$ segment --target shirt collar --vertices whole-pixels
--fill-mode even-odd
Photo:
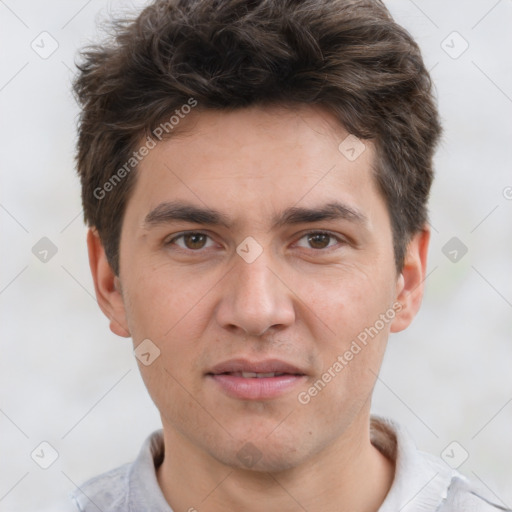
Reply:
[[[456,473],[438,457],[419,451],[405,429],[391,420],[377,416],[372,416],[370,425],[371,443],[390,459],[395,461],[395,476],[391,487],[378,512],[429,512],[437,510],[446,498],[452,480]]]
[[[129,495],[127,500],[131,511],[150,510],[153,512],[172,512],[171,508],[167,502],[158,483],[157,479],[156,470],[163,460],[164,451],[163,430],[157,430],[150,435],[145,441],[141,449],[137,458],[131,466],[128,477],[129,483],[128,488]]]
[[[411,438],[401,426],[391,420],[377,416],[372,416],[370,424],[371,443],[386,456],[395,462],[395,474],[392,486],[378,512],[430,512],[436,510],[446,498],[449,487],[455,472],[439,458],[418,451]],[[129,473],[129,498],[130,510],[141,510],[150,503],[152,512],[172,512],[158,484],[156,470],[163,460],[164,451],[163,432],[159,430],[152,433],[145,441],[136,460],[131,467]]]

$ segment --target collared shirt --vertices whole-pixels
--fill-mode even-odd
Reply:
[[[395,476],[391,487],[378,512],[492,512],[509,510],[491,502],[482,489],[478,489],[458,472],[450,467],[441,459],[417,450],[412,440],[399,425],[388,419],[372,416],[370,425],[371,443],[386,456],[395,462]],[[72,499],[80,512],[139,512],[147,510],[153,512],[173,512],[170,506],[165,499],[157,481],[156,470],[163,460],[164,446],[162,430],[150,434],[144,443],[136,460],[90,480],[73,493]]]

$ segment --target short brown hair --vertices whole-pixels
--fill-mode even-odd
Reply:
[[[419,48],[407,31],[395,23],[382,2],[374,0],[157,0],[143,10],[136,19],[114,21],[115,37],[101,44],[83,50],[74,89],[81,107],[77,156],[85,221],[97,229],[114,272],[119,275],[119,242],[125,208],[136,178],[136,171],[126,167],[142,137],[151,135],[159,124],[192,100],[202,109],[238,109],[254,105],[286,105],[296,103],[327,107],[349,132],[362,139],[372,139],[376,146],[376,179],[390,212],[397,270],[401,270],[408,241],[427,222],[427,201],[433,176],[432,158],[441,130],[429,75],[424,65]]]

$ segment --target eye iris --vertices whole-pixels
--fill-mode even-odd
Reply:
[[[308,235],[308,242],[313,248],[317,249],[321,249],[327,247],[329,243],[330,238],[330,234],[320,233],[314,233],[316,234],[312,234]]]
[[[194,233],[190,234],[187,234],[183,236],[185,244],[189,249],[199,249],[203,247],[206,241],[206,235],[198,233]]]

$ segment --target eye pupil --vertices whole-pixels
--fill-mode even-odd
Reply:
[[[310,234],[308,237],[308,242],[313,248],[317,249],[321,249],[327,247],[329,243],[330,238],[330,234],[320,233],[316,233],[314,234]]]
[[[188,234],[184,235],[184,237],[185,245],[190,249],[199,249],[203,247],[205,243],[206,239],[206,235],[199,233],[191,233],[193,234]]]

